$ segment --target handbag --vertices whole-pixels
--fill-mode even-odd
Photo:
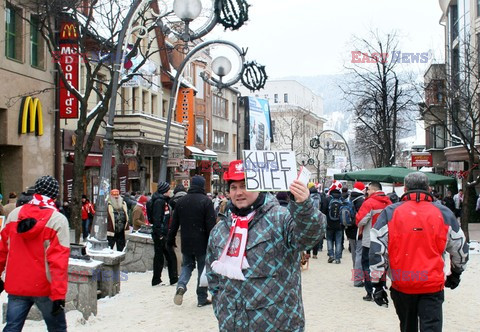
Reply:
[[[201,274],[200,279],[199,286],[202,287],[208,287],[208,281],[206,275],[206,266],[205,266]]]

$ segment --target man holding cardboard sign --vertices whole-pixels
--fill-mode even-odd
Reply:
[[[301,252],[312,247],[322,238],[325,227],[325,216],[317,209],[313,207],[306,184],[294,179],[295,175],[288,188],[293,196],[287,208],[280,206],[278,202],[271,194],[257,191],[247,191],[244,163],[240,159],[230,163],[228,170],[224,175],[224,179],[228,181],[232,206],[221,218],[210,234],[206,260],[208,284],[212,296],[214,311],[219,323],[219,331],[262,331],[273,330],[303,331],[305,326],[301,289],[300,260]],[[258,172],[261,161],[264,175],[269,173],[266,168],[287,169],[283,154],[264,155],[267,160],[245,159],[254,164]],[[270,177],[282,177],[270,173]],[[257,183],[269,183],[262,180]]]

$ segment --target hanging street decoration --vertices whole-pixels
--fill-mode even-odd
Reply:
[[[253,61],[252,62],[248,62],[244,64],[243,74],[241,78],[243,85],[247,88],[252,91],[256,91],[264,88],[266,82],[268,77],[265,70],[265,66],[260,65]]]
[[[236,30],[240,28],[248,19],[248,10],[249,4],[244,0],[215,0],[215,13],[218,22],[222,24],[226,29]]]

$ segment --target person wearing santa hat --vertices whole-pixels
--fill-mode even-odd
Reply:
[[[246,190],[245,175],[242,160],[231,161],[228,169],[224,174],[224,179],[228,182],[231,200],[231,207],[211,231],[208,245],[206,262],[208,286],[212,296],[214,311],[218,321],[220,331],[304,331],[305,325],[301,288],[300,260],[302,251],[312,247],[323,237],[324,215],[314,206],[307,186],[296,179],[289,187],[291,197],[288,208],[281,206],[272,194]]]
[[[357,240],[357,236],[358,228],[355,223],[345,229],[345,233],[348,239],[349,243],[350,250],[352,255],[353,267],[353,271],[352,276],[355,287],[364,287],[363,279],[364,280],[361,260],[362,254],[362,245],[361,240]],[[355,182],[349,198],[353,205],[353,209],[355,213],[359,210],[365,199],[365,185],[361,182]]]
[[[322,211],[326,216],[327,222],[326,237],[327,241],[327,245],[328,263],[333,263],[340,264],[341,262],[343,247],[343,230],[344,228],[338,217],[335,220],[332,212],[334,204],[331,204],[331,202],[337,200],[340,202],[343,200],[341,191],[343,187],[343,185],[340,181],[334,180],[328,191],[328,197],[322,205]]]

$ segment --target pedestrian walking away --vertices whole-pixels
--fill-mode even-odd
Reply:
[[[321,212],[313,207],[313,203],[306,185],[296,180],[288,187],[292,195],[288,208],[280,206],[277,200],[270,193],[246,191],[243,164],[241,160],[231,161],[228,170],[224,175],[224,180],[228,181],[232,206],[216,225],[210,235],[207,254],[207,270],[208,286],[212,295],[214,311],[220,331],[304,331],[305,323],[301,287],[300,261],[302,252],[316,244],[323,235],[325,218]]]
[[[5,273],[5,285],[0,278],[0,294],[4,289],[8,294],[8,300],[6,318],[6,325],[3,331],[21,331],[31,307],[34,303],[41,312],[49,331],[67,331],[67,326],[64,310],[68,282],[69,238],[68,222],[64,215],[57,211],[55,204],[59,188],[57,180],[50,176],[44,176],[36,180],[33,198],[28,203],[16,208],[11,212],[1,233],[0,250],[0,274]]]
[[[180,198],[177,202],[174,210],[171,228],[168,235],[168,244],[170,247],[175,245],[175,237],[180,226],[181,229],[181,238],[182,266],[180,275],[174,297],[174,303],[180,306],[183,302],[183,296],[187,290],[187,285],[191,277],[192,272],[196,267],[198,272],[196,292],[197,296],[197,306],[201,307],[212,303],[208,298],[208,293],[207,286],[200,286],[200,278],[204,268],[205,264],[206,251],[210,232],[214,226],[216,218],[213,201],[205,194],[205,179],[201,176],[194,176],[191,180],[191,185],[186,195]]]
[[[460,275],[464,271],[468,258],[468,245],[464,234],[451,210],[440,204],[434,203],[434,199],[429,192],[429,179],[424,173],[415,172],[407,175],[404,180],[405,192],[399,203],[385,207],[371,231],[371,243],[369,260],[372,284],[374,290],[373,297],[376,303],[381,306],[388,306],[388,296],[384,286],[379,283],[388,266],[389,276],[392,281],[390,292],[400,323],[400,330],[404,332],[421,331],[442,331],[443,325],[442,305],[444,301],[444,286],[454,289],[460,284]],[[445,262],[444,253],[450,254],[450,274],[445,277],[444,268]]]

